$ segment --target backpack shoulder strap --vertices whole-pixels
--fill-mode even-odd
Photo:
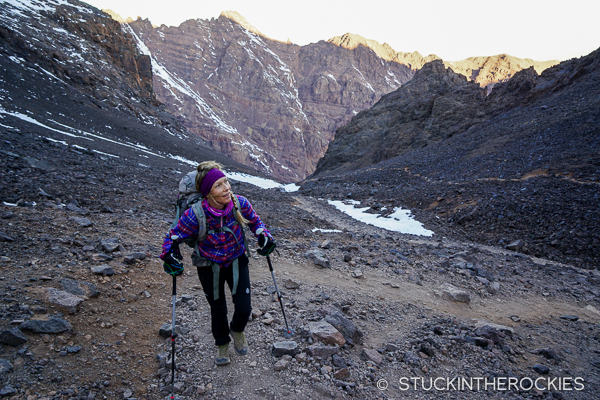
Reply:
[[[170,229],[174,229],[177,225],[179,220],[181,208],[181,202],[179,197],[176,206],[176,211],[174,220],[170,228]]]
[[[206,238],[207,234],[207,229],[206,216],[202,207],[201,201],[196,201],[198,202],[193,203],[191,207],[197,219],[199,228],[196,242],[201,242]]]

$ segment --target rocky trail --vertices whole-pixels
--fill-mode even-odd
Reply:
[[[176,391],[181,398],[196,399],[451,398],[455,399],[594,398],[600,393],[600,293],[598,272],[529,256],[499,247],[479,245],[436,233],[428,238],[391,232],[355,221],[323,200],[237,182],[233,190],[248,197],[277,239],[279,253],[273,256],[274,272],[282,295],[287,319],[296,334],[289,340],[282,335],[285,325],[266,260],[255,255],[251,262],[253,317],[246,330],[251,350],[245,358],[234,355],[230,366],[216,368],[213,359],[215,351],[209,325],[209,311],[195,272],[186,256],[186,273],[178,279],[177,314]],[[177,182],[188,167],[176,164],[151,167],[57,143],[31,132],[2,131],[0,183],[8,201],[0,206],[0,397],[10,399],[164,399],[170,393],[170,340],[162,326],[171,322],[171,278],[163,272],[159,258],[161,241],[171,222]],[[477,378],[495,379],[497,386],[477,389]],[[528,385],[540,377],[537,389]],[[428,388],[435,378],[437,390]]]

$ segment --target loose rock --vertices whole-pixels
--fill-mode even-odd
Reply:
[[[92,273],[96,275],[109,276],[115,275],[115,271],[109,265],[103,264],[104,265],[90,267],[92,268],[91,269]]]
[[[11,329],[0,332],[0,343],[10,346],[17,347],[26,342],[27,342],[26,336],[22,333],[20,329],[16,328],[11,328]]]
[[[59,333],[67,331],[72,329],[72,325],[61,317],[59,316],[52,316],[45,320],[32,319],[28,321],[23,322],[19,327],[22,331],[31,331],[35,333]]]
[[[458,288],[448,283],[444,283],[441,287],[442,293],[443,293],[443,297],[452,301],[470,304],[471,298],[470,294],[466,291]]]
[[[306,257],[310,259],[314,262],[314,264],[323,268],[329,268],[330,264],[329,260],[325,257],[325,255],[322,251],[315,249],[306,252]]]
[[[346,341],[341,333],[334,327],[329,323],[323,320],[322,321],[309,323],[308,326],[311,336],[317,340],[327,344],[337,345],[341,346],[345,344]]]
[[[295,356],[297,352],[298,348],[298,344],[293,341],[283,341],[279,342],[274,342],[272,349],[272,355],[275,357],[281,357],[285,355]]]
[[[85,300],[80,297],[76,296],[68,292],[51,288],[47,288],[47,298],[50,303],[70,314],[76,313],[80,304]]]

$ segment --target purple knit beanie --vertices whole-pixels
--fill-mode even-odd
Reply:
[[[210,192],[214,183],[218,180],[226,176],[220,169],[214,168],[209,171],[205,176],[201,182],[200,191],[203,197],[206,197]]]

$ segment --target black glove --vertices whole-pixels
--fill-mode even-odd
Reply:
[[[272,238],[263,233],[261,233],[258,238],[258,241],[259,249],[257,249],[257,253],[263,256],[267,256],[271,254],[275,249],[276,248],[276,244]]]
[[[164,261],[163,266],[165,272],[173,276],[178,276],[184,273],[184,268],[183,264],[173,257],[172,253],[168,253],[165,257],[163,261]]]
[[[178,242],[173,242],[170,251],[166,255],[163,260],[164,261],[163,266],[165,272],[173,276],[178,276],[184,273],[184,265],[180,262],[183,258],[179,250]]]

